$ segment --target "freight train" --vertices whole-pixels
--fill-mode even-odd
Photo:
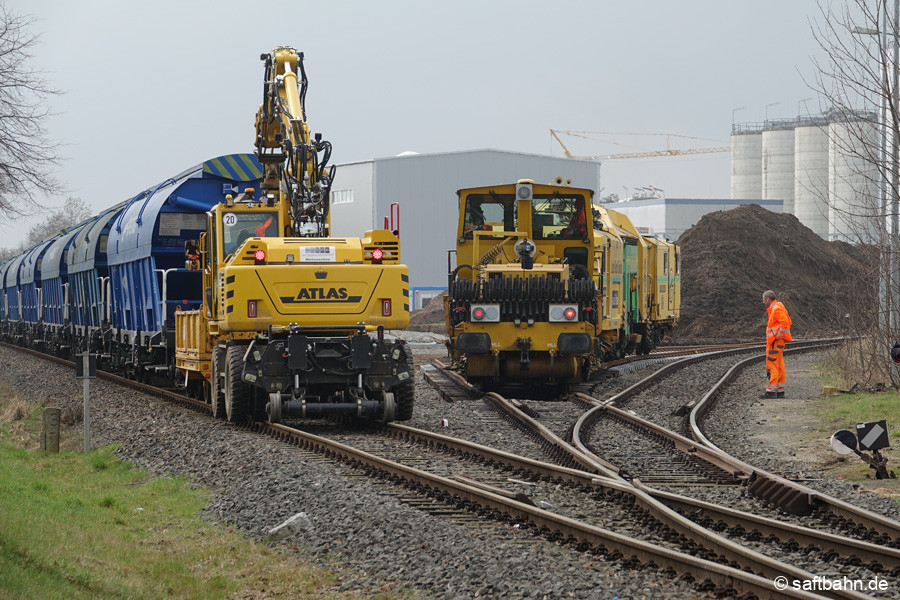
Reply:
[[[327,166],[332,147],[318,134],[313,136],[305,119],[306,78],[302,54],[286,46],[261,56],[265,63],[263,102],[256,116],[256,154],[233,154],[208,160],[145,190],[94,217],[0,264],[0,339],[70,359],[80,352],[96,353],[104,366],[140,381],[166,382],[208,402],[214,415],[232,421],[313,417],[338,414],[383,421],[411,419],[414,400],[411,358],[404,343],[386,341],[383,330],[405,328],[409,319],[408,268],[401,263],[398,231],[370,230],[361,238],[331,237],[329,205],[334,168]]]
[[[602,363],[632,353],[645,354],[658,345],[664,335],[677,325],[680,310],[681,248],[667,240],[640,233],[625,215],[593,202],[592,190],[571,187],[560,179],[548,186],[524,179],[516,183],[458,190],[459,216],[457,227],[456,266],[450,273],[444,309],[451,366],[484,390],[513,383],[558,394],[598,373]]]

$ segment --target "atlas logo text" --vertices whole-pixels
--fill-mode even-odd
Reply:
[[[355,303],[361,299],[361,296],[350,296],[347,289],[343,287],[339,288],[333,288],[315,287],[313,288],[301,288],[296,297],[281,297],[282,301],[286,303],[327,302]]]

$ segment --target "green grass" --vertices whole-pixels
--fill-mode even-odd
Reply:
[[[891,389],[878,393],[864,392],[826,396],[817,403],[816,416],[821,420],[824,430],[833,433],[840,429],[847,429],[856,434],[856,424],[883,420],[887,422],[891,447],[881,452],[889,459],[888,470],[898,470],[896,460],[892,455],[893,449],[900,445],[900,393],[896,390]],[[860,479],[874,477],[874,472],[866,463],[851,454],[843,466],[836,472],[845,479]],[[822,384],[837,387],[849,387],[831,374],[831,368],[827,361],[816,366]],[[900,480],[890,480],[891,486],[900,488]]]
[[[857,423],[886,420],[888,424],[889,434],[892,443],[900,438],[900,394],[894,390],[881,393],[862,392],[855,394],[845,394],[823,397],[819,404],[818,414],[827,425],[854,430]]]
[[[13,415],[13,405],[25,405],[0,388],[0,599],[157,598],[271,598],[276,597],[353,599],[365,596],[384,599],[413,597],[408,593],[388,591],[384,588],[354,593],[337,591],[340,579],[328,570],[307,567],[292,553],[256,544],[232,529],[212,526],[199,516],[207,501],[208,493],[192,487],[184,477],[153,477],[114,457],[111,446],[87,453],[65,452],[50,454],[35,450],[39,436],[39,407],[27,408],[27,416]]]

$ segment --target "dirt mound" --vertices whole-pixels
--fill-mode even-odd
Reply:
[[[675,337],[680,340],[763,340],[765,332],[765,308],[761,300],[762,291],[773,289],[791,314],[793,336],[806,338],[833,335],[846,331],[868,315],[857,314],[860,306],[872,306],[878,281],[871,271],[873,252],[871,248],[856,246],[841,242],[827,242],[806,227],[794,215],[774,213],[752,204],[707,214],[678,240],[682,248],[682,313]]]
[[[412,311],[410,315],[410,324],[408,328],[414,331],[418,331],[445,334],[446,330],[444,316],[444,298],[447,294],[447,289],[445,291],[431,299],[422,309]]]

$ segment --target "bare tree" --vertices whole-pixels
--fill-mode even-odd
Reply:
[[[852,0],[836,3],[821,1],[819,15],[811,25],[824,55],[822,59],[813,59],[818,73],[810,85],[824,101],[829,135],[830,173],[826,203],[831,226],[844,233],[845,239],[872,245],[870,272],[862,275],[871,282],[878,282],[878,302],[872,302],[865,296],[847,301],[854,314],[855,330],[847,333],[869,339],[869,353],[862,353],[851,360],[859,377],[875,381],[886,381],[889,376],[896,387],[900,381],[887,356],[893,341],[900,338],[900,298],[898,212],[900,193],[900,153],[897,142],[900,138],[900,113],[898,105],[898,8],[897,0]]]
[[[26,239],[21,242],[16,246],[7,248],[0,246],[0,263],[8,259],[22,254],[39,243],[52,238],[89,219],[92,215],[91,209],[82,199],[75,197],[68,197],[62,207],[51,212],[44,221],[30,228]]]
[[[53,113],[47,101],[60,92],[49,85],[41,70],[32,66],[32,50],[40,38],[30,31],[35,19],[11,10],[0,0],[0,213],[9,218],[30,214],[39,205],[38,194],[53,194],[61,192],[61,187],[54,175],[54,167],[60,162],[57,153],[58,143],[50,140],[47,135],[46,120]]]
[[[55,236],[67,229],[82,222],[91,217],[91,209],[82,199],[69,196],[63,207],[50,213],[44,221],[30,228],[25,246],[30,247]]]
[[[17,256],[25,252],[27,248],[24,241],[17,246],[11,247],[0,247],[0,263],[2,263],[9,259]],[[0,285],[4,284],[0,280]]]

